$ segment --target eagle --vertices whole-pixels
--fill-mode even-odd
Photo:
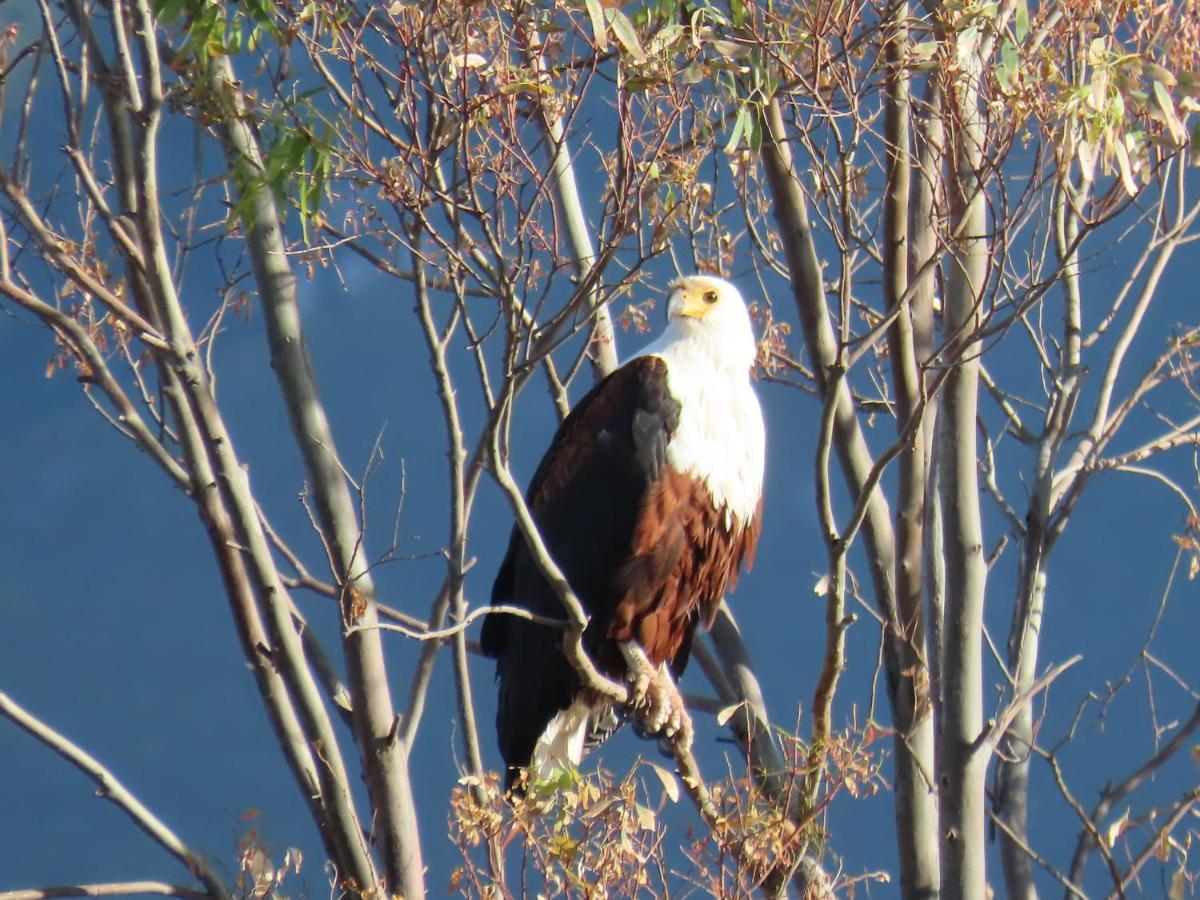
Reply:
[[[629,683],[638,733],[692,739],[676,682],[687,662],[697,626],[710,627],[726,592],[733,589],[740,569],[752,567],[760,528],[765,449],[765,425],[751,378],[757,350],[748,309],[735,285],[715,276],[691,275],[670,283],[665,332],[645,349],[594,386],[562,421],[527,490],[527,504],[544,542],[589,617],[582,643],[590,659],[607,677]],[[523,768],[530,768],[530,781],[545,779],[566,762],[578,766],[584,753],[618,728],[623,715],[608,700],[586,690],[562,650],[562,630],[507,614],[487,615],[481,635],[482,652],[497,661],[497,732],[510,789]],[[563,606],[516,527],[492,587],[491,604],[518,606],[544,617],[564,618]]]

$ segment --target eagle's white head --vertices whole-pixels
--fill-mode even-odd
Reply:
[[[765,432],[761,411],[751,379],[757,349],[748,310],[738,290],[726,280],[704,274],[680,278],[670,285],[667,329],[641,355],[660,357],[666,364],[669,393],[679,404],[679,421],[667,449],[667,461],[676,471],[697,477],[704,483],[716,508],[726,512],[725,528],[733,529],[735,520],[743,527],[757,515],[764,474]]]
[[[738,289],[728,281],[714,276],[692,275],[677,279],[669,285],[668,324],[663,340],[683,338],[701,343],[710,355],[715,366],[743,373],[750,371],[756,357],[756,344],[747,307]]]

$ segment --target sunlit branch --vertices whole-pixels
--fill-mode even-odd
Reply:
[[[134,895],[147,894],[183,898],[187,900],[201,900],[212,897],[211,893],[198,891],[181,886],[155,881],[118,882],[68,885],[9,891],[0,891],[0,900],[53,900],[57,898],[80,897],[128,897]]]
[[[385,631],[400,634],[408,638],[420,641],[432,640],[439,641],[461,634],[479,619],[487,615],[498,614],[509,615],[552,628],[564,629],[570,626],[569,622],[535,614],[524,608],[501,604],[478,607],[468,613],[454,625],[439,629],[419,630],[396,624],[380,623],[370,627]],[[352,626],[356,628],[362,628],[367,626]]]
[[[98,795],[108,799],[124,812],[141,830],[173,856],[203,883],[208,890],[206,896],[222,900],[231,896],[216,873],[209,867],[208,863],[180,840],[175,833],[130,792],[115,775],[79,746],[22,708],[6,694],[0,691],[0,714],[58,754],[94,781],[99,789]]]
[[[596,260],[591,231],[584,214],[573,162],[568,148],[565,128],[561,117],[547,108],[545,103],[539,103],[540,120],[545,130],[550,150],[554,175],[554,187],[561,206],[573,252],[573,259],[579,283],[590,283],[587,307],[595,318],[588,348],[598,380],[617,368],[617,354],[612,321],[607,307],[601,302],[599,292],[591,276]],[[540,75],[545,75],[546,68],[535,33],[530,42],[530,51],[535,69]]]
[[[459,717],[468,774],[481,779],[484,772],[468,666],[465,630],[470,621],[464,589],[464,577],[468,567],[466,556],[469,501],[465,468],[466,454],[456,393],[446,360],[447,351],[459,320],[467,314],[461,305],[456,305],[446,326],[440,331],[433,319],[429,287],[423,262],[418,251],[420,244],[420,230],[414,226],[412,240],[414,248],[412,255],[418,315],[429,353],[431,370],[436,378],[446,433],[450,514],[448,543],[444,554],[447,568],[445,598],[458,624],[439,633],[435,630],[428,631],[426,638],[454,637],[455,682]],[[494,878],[504,883],[504,861],[502,851],[490,844],[489,860]],[[402,739],[410,746],[415,737],[416,715],[405,719]],[[445,614],[440,606],[431,617],[431,623],[440,622]],[[478,802],[483,803],[484,794],[477,784],[472,787]],[[383,625],[388,631],[400,627]]]

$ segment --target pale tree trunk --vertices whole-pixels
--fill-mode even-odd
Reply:
[[[951,369],[942,395],[939,422],[940,490],[943,507],[946,584],[942,654],[942,711],[938,749],[942,889],[949,897],[983,900],[986,888],[985,859],[985,780],[987,757],[980,745],[983,722],[982,632],[986,577],[979,495],[976,430],[981,342],[976,338],[988,262],[987,221],[982,167],[984,135],[977,81],[981,68],[975,48],[960,48],[959,60],[965,69],[950,91],[947,108],[954,119],[952,132],[952,170],[948,177],[954,227],[946,283],[944,330]]]
[[[1033,738],[1033,703],[1024,703],[1016,714],[1000,745],[995,792],[995,814],[1005,825],[1000,831],[1001,856],[1007,896],[1013,900],[1033,900],[1038,896],[1033,881],[1032,859],[1014,838],[1022,839],[1028,847],[1029,780],[1030,754]],[[1045,593],[1044,548],[1040,543],[1041,531],[1035,538],[1032,528],[1023,547],[1012,635],[1008,649],[1008,663],[1014,682],[1011,691],[1014,697],[1029,689],[1036,678],[1036,665]]]
[[[937,801],[933,783],[933,720],[930,707],[926,636],[922,610],[924,594],[922,553],[927,456],[924,429],[918,428],[898,456],[899,488],[895,520],[897,633],[895,642],[900,680],[888,685],[898,737],[895,743],[896,827],[899,844],[901,895],[906,898],[936,898],[939,888]],[[908,5],[898,4],[887,26],[885,52],[888,86],[885,126],[887,167],[883,214],[884,234],[884,296],[888,309],[897,313],[887,337],[897,404],[896,428],[902,434],[913,416],[923,416],[921,375],[916,344],[909,263],[911,176],[912,170],[910,80],[903,64],[907,33]],[[912,231],[932,232],[928,218]],[[889,683],[894,677],[889,666]]]
[[[373,582],[361,541],[361,527],[312,370],[296,296],[296,277],[290,267],[283,242],[280,218],[271,189],[259,185],[248,199],[247,244],[266,322],[272,363],[305,467],[323,535],[338,584],[354,723],[375,818],[372,831],[382,850],[384,876],[390,890],[411,897],[424,896],[424,868],[408,767],[408,746],[396,737],[396,716],[388,682]],[[228,58],[221,57],[211,62],[210,81],[219,96],[225,96],[232,107],[223,122],[223,139],[230,164],[262,172],[262,153],[247,119]]]
[[[216,405],[204,363],[170,272],[158,185],[158,131],[166,105],[156,29],[148,0],[138,0],[121,15],[110,16],[112,60],[103,51],[103,42],[91,30],[96,21],[78,3],[68,3],[68,13],[92,51],[91,63],[100,74],[120,214],[109,209],[77,130],[71,129],[70,159],[125,262],[137,314],[66,254],[21,189],[0,175],[0,186],[13,202],[17,219],[65,281],[86,287],[121,319],[144,319],[135,332],[152,351],[165,406],[158,438],[139,422],[140,416],[109,373],[90,336],[70,318],[16,289],[6,254],[0,273],[5,292],[38,314],[92,362],[97,378],[121,412],[118,429],[138,440],[192,498],[210,539],[244,651],[287,760],[340,875],[370,890],[377,880],[358,818],[349,800],[349,782],[319,690],[306,665],[289,598],[274,563],[247,476]],[[170,433],[183,453],[182,467],[159,440]],[[57,58],[64,95],[69,98],[66,61]],[[323,745],[326,749],[318,763],[312,748]]]
[[[933,896],[937,890],[936,809],[928,778],[933,771],[931,721],[920,721],[921,699],[911,673],[924,671],[919,651],[920,583],[905,612],[910,627],[901,624],[896,585],[898,566],[892,516],[886,498],[877,483],[870,484],[874,462],[861,430],[846,379],[835,376],[839,355],[808,215],[778,100],[771,99],[763,111],[762,158],[774,204],[773,208],[792,275],[793,290],[807,348],[813,361],[818,390],[833,407],[832,442],[851,496],[866,503],[863,530],[872,584],[877,603],[888,624],[884,645],[884,661],[888,693],[896,733],[894,743],[897,835],[905,868],[902,879],[909,896]],[[914,536],[918,555],[920,546],[919,528],[907,536],[909,550]],[[906,349],[910,366],[915,368],[912,350]],[[902,200],[894,214],[903,217]],[[905,333],[902,339],[911,343],[911,334]]]
[[[934,311],[936,290],[936,262],[941,252],[938,237],[934,227],[943,160],[944,140],[939,83],[935,76],[926,80],[923,100],[914,119],[917,150],[910,196],[910,230],[908,243],[912,318],[917,359],[923,365],[934,362],[936,328]],[[932,402],[926,409],[921,436],[924,451],[925,507],[922,534],[923,578],[926,596],[926,660],[929,678],[929,698],[933,723],[941,721],[941,654],[945,580],[940,496],[934,452],[936,444],[937,404]],[[938,829],[935,823],[925,839],[938,846]],[[932,762],[936,754],[931,746],[926,758]],[[941,870],[934,849],[934,868]],[[933,876],[940,890],[940,873]],[[931,729],[930,742],[937,744]],[[933,804],[937,804],[935,782]]]
[[[1064,295],[1063,355],[1043,429],[1037,442],[1033,486],[1026,513],[1013,620],[1007,644],[1007,664],[1013,680],[1009,691],[1014,703],[1031,690],[1036,680],[1046,583],[1047,558],[1054,540],[1048,529],[1053,508],[1053,482],[1060,451],[1071,422],[1081,375],[1081,301],[1078,264],[1078,221],[1074,213],[1080,202],[1065,174],[1054,195],[1055,244]],[[1031,846],[1028,838],[1030,753],[1034,736],[1033,703],[1022,703],[999,746],[994,811],[1003,824],[1000,839],[1007,895],[1014,900],[1033,900],[1037,897],[1031,858],[1024,847]]]

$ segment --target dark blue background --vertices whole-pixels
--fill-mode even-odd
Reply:
[[[304,879],[315,896],[326,894],[315,830],[283,764],[236,641],[219,579],[193,506],[138,451],[93,413],[70,372],[44,377],[53,341],[27,314],[0,305],[0,423],[0,689],[92,752],[187,842],[230,871],[245,810],[262,811],[253,822],[273,844],[305,851]],[[344,289],[328,271],[302,286],[305,328],[344,462],[353,473],[363,472],[379,434],[384,456],[370,483],[368,546],[377,554],[386,547],[406,471],[400,554],[407,557],[378,570],[381,598],[424,618],[444,570],[438,555],[447,530],[443,424],[409,294],[347,257]],[[1179,504],[1158,485],[1127,475],[1106,475],[1093,487],[1051,560],[1042,659],[1049,665],[1081,652],[1086,658],[1053,686],[1040,741],[1052,744],[1089,690],[1101,694],[1134,663],[1177,551],[1169,536],[1182,530]],[[824,642],[822,601],[811,591],[826,562],[814,512],[813,459],[819,408],[811,398],[781,386],[761,386],[769,437],[766,518],[758,565],[732,598],[778,723],[808,732],[807,710]],[[0,890],[55,883],[151,878],[186,881],[186,874],[107,802],[94,798],[91,782],[5,721],[0,724]],[[275,524],[317,572],[321,553],[296,499],[304,480],[269,366],[258,311],[246,322],[229,321],[217,345],[218,398],[258,497]],[[440,891],[458,857],[445,835],[447,796],[457,777],[450,669],[442,659],[412,762],[430,890]],[[1139,672],[1102,723],[1088,713],[1077,746],[1064,754],[1072,787],[1087,808],[1107,778],[1124,775],[1152,750],[1149,708]],[[841,794],[831,807],[831,845],[849,872],[896,869],[890,792],[861,801]],[[1200,266],[1194,249],[1183,249],[1160,289],[1158,307],[1125,367],[1132,377],[1156,355],[1173,323],[1192,318]],[[479,558],[466,583],[472,604],[484,603],[511,521],[495,489],[484,481],[473,520],[469,553]],[[1154,651],[1192,685],[1200,681],[1194,646],[1198,622],[1195,587],[1181,573]],[[1065,866],[1079,827],[1041,765],[1035,765],[1032,841],[1049,858]],[[865,614],[850,631],[847,673],[837,707],[838,722],[864,724],[879,635]],[[552,411],[537,383],[525,394],[513,439],[519,477],[527,480],[553,429]],[[1037,392],[1023,335],[1010,334],[992,348],[988,363],[999,380]],[[988,625],[1002,647],[1010,616],[1015,555],[1011,546],[989,579]],[[1091,324],[1129,261],[1117,250],[1088,262],[1086,321]],[[1003,486],[1018,505],[1031,467],[1027,451],[1008,439],[1001,448]],[[475,684],[487,760],[493,767],[491,663],[474,660]],[[1181,755],[1147,791],[1162,803],[1195,783],[1194,761]],[[195,326],[217,306],[209,274],[194,265],[187,282]],[[389,634],[395,697],[404,699],[417,647]],[[1186,718],[1195,700],[1156,676],[1159,722]],[[618,771],[650,747],[622,733],[602,752],[605,765]],[[482,410],[470,371],[460,368],[460,394],[472,446]],[[334,618],[326,600],[298,593],[302,607],[327,631]],[[714,726],[700,727],[706,770],[722,771]],[[63,139],[47,116],[36,135],[41,154],[53,154]],[[881,416],[867,435],[877,451],[894,439],[893,424]],[[775,284],[774,314],[795,324],[786,286]],[[1184,453],[1169,468],[1194,494],[1195,475]],[[986,500],[988,547],[1005,527]],[[0,6],[0,26],[17,17],[30,21],[25,7]],[[618,339],[623,358],[648,338],[624,334]],[[1091,372],[1080,409],[1093,403],[1098,372]],[[751,301],[764,302],[745,272],[738,280]],[[707,694],[701,675],[692,671],[684,685]],[[980,409],[995,427],[996,408],[984,398]]]

